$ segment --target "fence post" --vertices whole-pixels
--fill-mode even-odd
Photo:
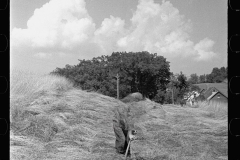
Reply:
[[[118,72],[116,77],[117,79],[117,99],[119,99],[119,77]]]

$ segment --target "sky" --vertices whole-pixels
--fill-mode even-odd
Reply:
[[[128,0],[12,0],[10,3],[10,70],[14,69],[28,71],[41,74],[45,74],[50,72],[57,68],[62,68],[66,65],[77,65],[80,59],[91,59],[98,56],[105,55],[110,55],[114,52],[130,52],[147,51],[151,53],[156,53],[166,58],[170,63],[170,71],[174,73],[178,73],[182,72],[188,76],[196,72],[199,75],[212,73],[211,72],[214,67],[227,67],[227,0]]]

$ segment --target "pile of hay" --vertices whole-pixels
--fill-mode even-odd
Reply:
[[[132,159],[150,160],[161,159],[181,159],[185,160],[192,159],[190,160],[209,159],[227,159],[228,150],[227,143],[227,117],[222,115],[221,111],[221,118],[211,117],[206,117],[206,114],[211,114],[211,111],[203,110],[204,107],[194,108],[183,108],[179,106],[169,105],[160,106],[155,104],[153,102],[146,100],[147,101],[135,102],[129,104],[133,118],[135,121],[135,128],[138,130],[137,139],[131,143],[131,149]]]
[[[143,100],[144,100],[144,99],[141,93],[137,92],[133,93],[132,93],[127,96],[121,100],[122,102],[126,103],[133,102],[137,102]]]
[[[183,107],[172,105],[161,105],[139,96],[129,98],[124,102],[97,93],[87,92],[75,88],[65,78],[54,76],[37,77],[32,75],[20,74],[21,75],[11,77],[11,92],[10,109],[11,119],[10,142],[10,158],[18,160],[24,159],[35,160],[45,159],[66,160],[83,159],[90,160],[99,159],[106,160],[119,159],[124,159],[124,155],[117,154],[114,147],[115,139],[113,128],[113,121],[116,108],[120,111],[124,110],[128,110],[128,116],[137,131],[137,139],[131,143],[131,159],[143,160],[170,159],[194,160],[203,159],[227,159],[227,106],[217,105],[210,104],[210,105],[201,104],[197,107]]]
[[[86,92],[72,87],[72,84],[62,77],[48,75],[43,77],[25,74],[19,74],[11,77],[11,88],[10,113],[11,117],[10,154],[10,158],[18,160],[25,159],[60,159],[68,160],[79,159],[121,159],[123,155],[116,154],[114,146],[115,138],[112,120],[113,120],[115,106],[122,110],[126,108],[125,104],[113,98],[101,95],[96,93]]]

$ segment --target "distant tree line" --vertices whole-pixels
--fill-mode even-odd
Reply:
[[[72,81],[75,87],[79,87],[84,90],[93,91],[112,97],[117,97],[116,75],[119,74],[119,87],[120,99],[126,97],[129,93],[140,92],[143,96],[153,100],[159,103],[171,103],[180,104],[185,93],[194,90],[198,90],[200,89],[192,84],[210,82],[219,82],[223,80],[227,77],[227,68],[214,68],[211,74],[198,77],[197,74],[192,74],[188,81],[187,78],[182,72],[174,75],[170,70],[169,62],[162,56],[158,56],[156,53],[152,54],[143,50],[142,52],[114,52],[109,56],[105,56],[105,55],[93,58],[90,60],[81,59],[77,65],[67,65],[63,68],[57,68],[50,74],[57,74],[65,77]]]
[[[195,74],[191,74],[189,79],[188,82],[192,84],[205,83],[220,83],[224,81],[228,76],[228,67],[223,67],[219,68],[215,67],[210,74],[206,74],[198,76],[195,72]]]

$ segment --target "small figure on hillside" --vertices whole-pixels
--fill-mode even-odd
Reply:
[[[125,154],[128,144],[129,143],[132,138],[133,140],[133,138],[137,131],[133,130],[133,126],[132,121],[131,123],[129,119],[127,116],[127,107],[120,107],[120,106],[115,109],[115,115],[113,121],[113,127],[116,138],[115,145],[115,147],[118,153],[123,154]],[[128,151],[128,155],[130,155],[130,148]]]

